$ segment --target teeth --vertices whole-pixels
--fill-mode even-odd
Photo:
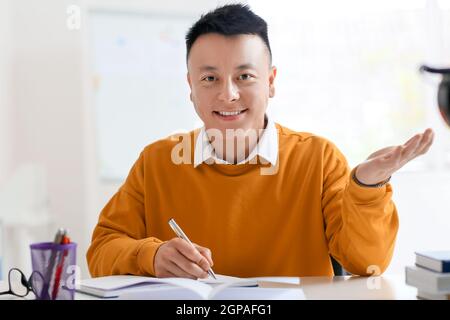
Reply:
[[[243,112],[243,110],[239,111],[228,112],[224,111],[219,111],[218,113],[223,116],[234,116],[239,114]]]

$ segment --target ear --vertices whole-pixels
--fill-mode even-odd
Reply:
[[[274,83],[277,73],[277,68],[274,66],[272,66],[270,70],[269,77],[269,97],[272,98],[274,97],[275,93],[275,87]]]
[[[190,97],[191,102],[192,100],[192,86],[190,78],[190,76],[189,71],[186,76],[187,78],[188,83],[191,90]]]

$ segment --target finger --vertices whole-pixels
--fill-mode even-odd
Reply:
[[[430,142],[425,148],[419,155],[421,155],[427,153],[433,142],[433,137],[432,140]]]
[[[410,144],[413,140],[417,139],[420,135],[421,134],[416,134],[413,136],[405,143],[402,145],[406,145],[405,146]]]
[[[420,143],[423,139],[424,135],[422,134],[417,134],[409,140],[404,144],[403,145],[402,156],[411,155],[416,149],[420,144]]]
[[[200,253],[202,255],[206,258],[208,262],[211,267],[213,266],[212,254],[210,249],[203,247],[194,243],[194,245],[196,248]]]
[[[175,255],[171,258],[171,262],[177,265],[183,272],[187,274],[191,277],[200,278],[204,278],[208,276],[207,272],[200,267],[200,266],[195,263],[191,261],[181,254],[177,255]]]
[[[402,164],[407,162],[413,158],[415,152],[419,146],[424,136],[423,134],[418,134],[413,137],[413,138],[409,139],[407,143],[405,143],[402,147],[403,149],[401,155],[401,159],[400,161]]]
[[[426,142],[428,140],[430,133],[431,135],[431,130],[430,132],[428,129],[426,130],[421,134],[421,138],[418,144],[417,149],[417,150],[422,148],[422,147]]]
[[[430,144],[430,138],[432,138],[432,129],[427,129],[424,133],[416,135],[411,139],[406,144],[402,146],[403,148],[399,165],[396,169],[397,170],[404,166],[404,165],[424,152],[425,152],[425,149],[429,148]]]
[[[421,145],[416,152],[416,156],[422,155],[422,154],[426,153],[432,144],[434,139],[434,133],[432,129],[427,129],[424,134],[425,136]]]
[[[168,271],[175,275],[177,277],[182,277],[184,278],[195,279],[195,281],[198,277],[187,272],[175,262],[173,261],[168,261],[168,263],[166,267]]]
[[[200,253],[196,248],[192,246],[187,242],[181,239],[178,239],[178,240],[174,242],[177,250],[184,256],[199,266],[205,271],[209,270],[210,266],[210,265],[207,259],[202,255]]]
[[[413,138],[415,138],[420,135],[420,139],[417,146],[416,150],[414,151],[414,155],[417,155],[420,149],[421,151],[426,145],[431,135],[433,135],[433,131],[431,128],[427,128],[423,133],[415,135]]]

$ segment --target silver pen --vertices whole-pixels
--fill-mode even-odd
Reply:
[[[182,239],[188,242],[191,246],[195,248],[195,247],[183,231],[177,224],[173,218],[171,218],[168,222],[170,226],[177,236]],[[214,272],[213,272],[212,268],[208,268],[210,269],[206,272],[215,279],[217,279]]]

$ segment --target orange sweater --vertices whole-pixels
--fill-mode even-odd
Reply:
[[[384,271],[391,260],[398,227],[397,211],[391,199],[392,189],[390,184],[380,188],[359,187],[350,177],[350,172],[345,158],[335,145],[323,138],[307,133],[294,132],[277,124],[279,139],[279,169],[275,175],[260,175],[261,164],[228,165],[203,163],[196,168],[191,164],[174,164],[171,160],[171,150],[179,142],[171,138],[160,140],[146,147],[132,168],[125,182],[102,211],[87,254],[88,265],[92,276],[120,274],[154,275],[154,257],[159,245],[175,236],[167,221],[173,216],[193,242],[211,249],[216,273],[243,277],[258,276],[321,276],[333,274],[330,258],[330,254],[349,272],[362,275],[370,274],[375,270]],[[183,136],[194,144],[197,130]]]

